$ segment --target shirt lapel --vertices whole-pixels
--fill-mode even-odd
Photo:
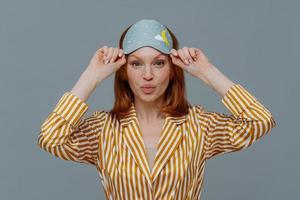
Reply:
[[[151,176],[152,182],[153,183],[169,160],[180,143],[185,135],[183,131],[182,132],[181,124],[186,120],[186,116],[181,116],[177,117],[167,116],[166,121],[161,133],[158,145],[153,167]]]
[[[150,171],[149,165],[147,160],[145,146],[137,117],[135,108],[133,102],[130,108],[125,117],[121,118],[120,121],[124,136],[124,143],[128,148],[137,165],[140,169],[146,178],[150,186],[152,187],[152,184],[155,180],[172,155],[174,151],[178,146],[182,140],[184,135],[180,125],[186,120],[186,116],[175,117],[171,116],[167,116],[163,127],[161,132],[153,167],[152,174]]]
[[[137,117],[133,103],[125,117],[121,118],[120,121],[122,128],[124,136],[124,142],[126,146],[127,146],[135,162],[142,172],[146,178],[150,186],[152,185],[151,183],[150,170],[148,165],[147,160],[144,143],[138,122]]]

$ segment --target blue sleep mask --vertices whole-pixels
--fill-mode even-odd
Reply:
[[[166,27],[157,21],[152,19],[142,19],[137,22],[130,27],[127,32],[122,43],[123,47],[124,54],[129,54],[139,48],[146,46],[150,46],[166,54],[170,54],[173,47],[173,43],[172,38],[169,32]]]

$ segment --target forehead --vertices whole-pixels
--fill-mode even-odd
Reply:
[[[134,58],[134,57],[138,58],[151,59],[158,58],[162,58],[167,57],[167,54],[165,54],[154,48],[149,46],[144,46],[146,47],[142,47],[129,54],[130,55],[127,57],[131,58],[130,57]]]

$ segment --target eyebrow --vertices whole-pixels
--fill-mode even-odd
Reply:
[[[131,57],[135,57],[139,59],[141,59],[141,58],[137,56],[132,54],[133,55],[128,56]],[[158,55],[154,57],[154,59],[164,54],[161,53],[159,54]]]

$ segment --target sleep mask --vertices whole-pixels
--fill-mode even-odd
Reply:
[[[129,54],[137,49],[145,46],[149,46],[154,48],[166,54],[170,54],[173,47],[173,43],[172,38],[169,32],[166,27],[159,22],[153,19],[143,19],[138,21],[129,28],[124,37],[123,44],[122,42],[124,54]]]

